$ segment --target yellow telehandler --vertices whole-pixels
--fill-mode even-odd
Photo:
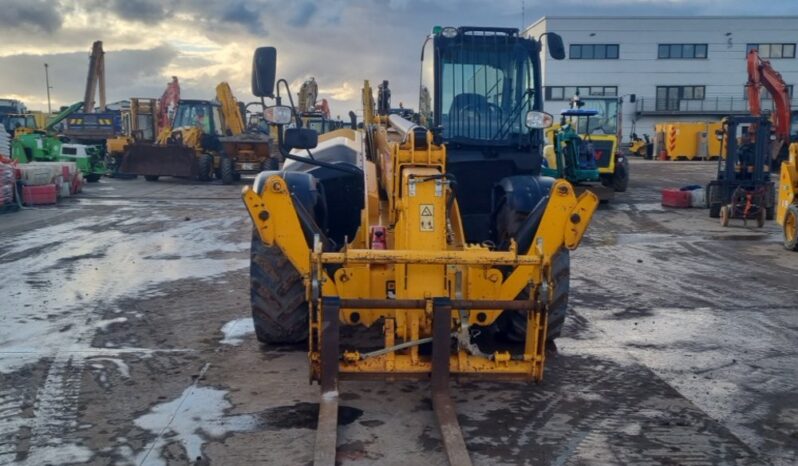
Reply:
[[[460,466],[471,464],[449,392],[449,375],[487,380],[542,380],[546,351],[562,330],[567,307],[570,271],[569,250],[577,248],[599,202],[592,192],[577,195],[569,182],[540,176],[544,128],[552,123],[552,116],[541,111],[540,41],[523,37],[516,28],[436,27],[423,44],[420,124],[375,108],[371,87],[364,83],[363,129],[339,129],[320,136],[309,128],[288,128],[278,132],[278,145],[286,161],[281,171],[262,172],[241,194],[254,226],[251,257],[251,296],[256,335],[264,343],[295,343],[308,340],[309,379],[320,384],[322,392],[313,464],[333,465],[335,461],[339,379],[431,380],[433,406],[449,463]],[[276,49],[266,46],[256,50],[253,63],[253,95],[275,98]],[[265,119],[276,125],[288,125],[298,112],[281,104],[280,85],[290,94],[286,80],[277,81],[276,105],[265,109]],[[561,37],[547,32],[548,50],[556,60],[565,56]]]

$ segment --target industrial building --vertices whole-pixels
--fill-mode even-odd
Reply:
[[[545,87],[545,111],[557,116],[578,89],[580,96],[622,96],[623,140],[627,142],[631,132],[652,134],[654,123],[669,121],[717,120],[728,114],[744,114],[748,111],[744,85],[747,79],[746,54],[749,49],[758,48],[761,57],[770,60],[788,85],[791,96],[798,81],[798,60],[796,54],[798,16],[758,17],[742,16],[644,17],[546,16],[526,28],[525,34],[536,38],[547,32],[556,32],[562,36],[566,47],[566,59],[559,61],[542,54],[542,74]],[[763,96],[767,109],[769,96]],[[630,94],[636,95],[633,103]]]

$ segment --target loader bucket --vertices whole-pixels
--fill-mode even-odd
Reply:
[[[195,178],[200,174],[195,150],[181,145],[160,145],[141,143],[136,143],[128,146],[119,170],[123,174],[150,176],[166,176],[190,178]]]

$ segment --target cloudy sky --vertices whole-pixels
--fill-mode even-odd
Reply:
[[[20,98],[32,109],[47,109],[43,63],[49,63],[54,108],[81,100],[88,67],[88,56],[93,40],[103,40],[105,52],[108,101],[137,97],[159,97],[171,75],[179,77],[184,98],[211,98],[218,81],[229,81],[239,100],[250,101],[249,78],[252,52],[257,46],[270,45],[278,48],[278,76],[288,79],[295,93],[304,79],[313,75],[319,83],[321,96],[329,99],[334,115],[343,115],[360,105],[359,90],[365,78],[374,82],[390,79],[395,105],[402,100],[414,108],[419,70],[419,55],[424,36],[435,25],[488,25],[521,27],[523,2],[527,24],[544,15],[637,15],[798,14],[798,0],[771,0],[759,3],[730,0],[315,0],[0,0],[0,97]]]

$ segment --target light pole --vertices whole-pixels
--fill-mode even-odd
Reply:
[[[52,114],[51,107],[51,102],[50,91],[51,87],[49,83],[49,76],[48,65],[46,62],[44,65],[46,80],[47,99],[48,103],[48,116]]]

